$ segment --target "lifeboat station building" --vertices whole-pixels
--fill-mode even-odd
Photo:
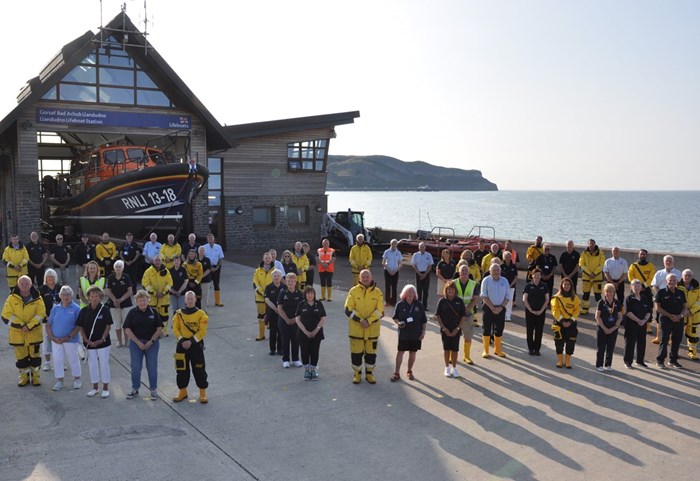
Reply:
[[[0,232],[6,242],[14,232],[26,243],[31,231],[44,232],[51,244],[56,233],[44,199],[61,193],[70,195],[70,186],[55,180],[71,172],[71,166],[80,156],[105,146],[147,146],[164,151],[167,161],[186,163],[192,159],[209,170],[209,177],[183,217],[179,238],[193,232],[200,238],[212,231],[224,248],[287,248],[298,239],[318,246],[322,219],[327,209],[326,183],[329,148],[338,126],[353,123],[360,113],[356,111],[230,126],[221,125],[137,29],[123,11],[96,34],[89,31],[62,47],[37,76],[28,81],[19,93],[17,106],[0,121]],[[97,236],[111,229],[107,214],[103,222],[96,221],[90,235]],[[65,227],[67,239],[76,240],[79,233]],[[159,241],[165,242],[164,234],[160,232]]]

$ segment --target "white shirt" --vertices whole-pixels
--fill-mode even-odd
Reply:
[[[617,259],[611,257],[605,261],[604,265],[603,272],[608,274],[612,280],[617,280],[625,278],[628,272],[628,264],[626,260],[621,257]]]
[[[392,249],[390,248],[385,250],[382,257],[386,262],[386,269],[392,271],[397,271],[401,264],[403,258],[401,252],[397,249]]]
[[[651,286],[657,287],[659,290],[667,288],[667,284],[666,277],[669,274],[674,274],[680,283],[681,277],[681,272],[673,267],[669,272],[665,268],[656,272],[656,273],[652,281]]]
[[[411,263],[417,270],[417,271],[422,273],[428,271],[434,263],[432,255],[426,251],[422,253],[419,251],[413,254]]]
[[[205,252],[205,256],[211,261],[212,266],[216,266],[220,260],[224,258],[224,254],[222,249],[220,245],[216,243],[213,246],[208,243],[204,245]]]

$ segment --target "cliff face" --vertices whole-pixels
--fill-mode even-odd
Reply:
[[[328,162],[328,169],[327,190],[444,190],[467,191],[498,191],[497,185],[484,178],[479,170],[466,170],[436,166],[422,161],[406,162],[392,157],[376,155],[372,156],[357,156],[329,155]]]

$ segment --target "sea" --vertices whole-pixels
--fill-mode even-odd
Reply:
[[[438,191],[419,192],[413,191],[328,191],[328,212],[351,210],[365,211],[365,226],[394,230],[415,231],[419,229],[430,230],[436,226],[452,228],[459,235],[467,235],[474,226],[489,226],[494,228],[497,239],[532,240],[540,234],[545,242],[564,243],[571,238],[577,246],[584,246],[591,237],[602,247],[617,246],[624,249],[645,249],[656,252],[700,255],[700,191],[492,191],[488,192]]]

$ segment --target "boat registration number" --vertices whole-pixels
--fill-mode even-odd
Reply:
[[[142,208],[175,202],[178,199],[172,187],[161,191],[154,191],[122,197],[120,198],[126,209],[131,210],[139,208]]]

